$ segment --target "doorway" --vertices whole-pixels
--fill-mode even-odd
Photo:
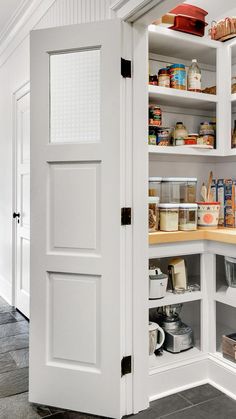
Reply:
[[[14,113],[14,121],[13,119],[14,129],[13,163],[14,168],[13,183],[13,274],[14,278],[13,295],[13,302],[16,308],[28,318],[30,317],[29,302],[30,304],[30,85],[27,83],[14,93],[13,99]]]

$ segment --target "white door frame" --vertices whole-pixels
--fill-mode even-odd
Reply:
[[[17,199],[17,101],[23,97],[30,92],[30,83],[31,82],[27,81],[13,93],[12,98],[12,111],[13,109],[12,116],[13,114],[12,123],[12,212],[11,216],[16,209]],[[12,305],[15,306],[16,302],[16,282],[17,278],[16,271],[17,267],[16,262],[16,256],[17,252],[16,249],[17,243],[17,239],[16,235],[17,231],[16,221],[12,217]]]

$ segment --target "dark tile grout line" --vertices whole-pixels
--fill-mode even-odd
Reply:
[[[189,405],[194,405],[194,403],[193,403],[181,394],[179,393],[176,394],[180,397],[181,397],[181,398],[189,403],[191,404]]]

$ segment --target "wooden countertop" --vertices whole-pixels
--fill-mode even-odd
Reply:
[[[185,241],[208,240],[221,242],[229,244],[236,244],[236,228],[220,228],[213,230],[200,230],[185,232],[186,231],[168,232],[164,232],[160,231],[152,233],[149,233],[149,244],[151,245],[169,243],[181,242]]]

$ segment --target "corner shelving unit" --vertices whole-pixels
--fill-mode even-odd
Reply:
[[[161,397],[181,387],[187,387],[206,379],[209,362],[213,360],[210,379],[223,387],[227,381],[227,392],[235,395],[234,382],[229,371],[236,371],[236,365],[222,357],[219,343],[220,335],[234,330],[227,314],[236,313],[236,295],[230,294],[225,282],[216,287],[216,267],[217,255],[227,255],[234,257],[236,241],[236,229],[223,229],[216,230],[199,230],[191,232],[158,232],[149,234],[149,259],[162,259],[178,256],[200,257],[200,291],[188,292],[178,295],[168,292],[162,300],[149,300],[147,309],[152,310],[161,306],[181,303],[185,306],[196,308],[198,313],[196,323],[186,320],[186,324],[193,326],[193,330],[197,330],[194,348],[182,353],[172,354],[165,351],[162,357],[151,356],[149,360],[149,392],[150,400]],[[150,176],[181,176],[186,175],[199,177],[200,184],[205,175],[201,171],[209,172],[209,163],[217,165],[222,157],[230,162],[235,159],[236,149],[231,149],[231,108],[236,110],[236,93],[231,95],[231,55],[235,56],[235,76],[236,74],[236,41],[231,41],[228,46],[222,43],[177,32],[161,27],[150,25],[149,30],[149,61],[153,69],[164,67],[172,63],[181,62],[188,67],[192,58],[197,58],[206,82],[205,87],[216,84],[217,95],[197,93],[149,85],[148,90],[149,103],[162,106],[164,126],[173,126],[174,121],[181,120],[195,133],[201,120],[216,116],[217,124],[217,140],[215,149],[180,146],[148,146]],[[222,305],[229,308],[221,325],[220,320]],[[221,379],[216,364],[225,371]],[[196,165],[200,162],[201,166],[196,174]],[[222,172],[222,165],[219,169],[220,177],[223,177]],[[230,168],[226,175],[230,177]]]

